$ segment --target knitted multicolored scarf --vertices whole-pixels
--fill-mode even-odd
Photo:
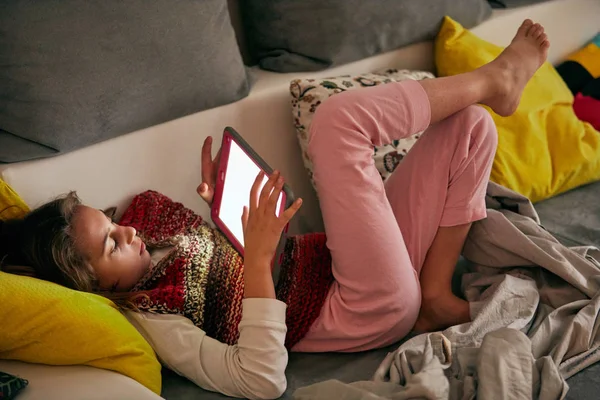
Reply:
[[[220,231],[210,226],[191,210],[154,191],[147,191],[135,197],[121,219],[120,224],[135,227],[139,235],[149,248],[170,248],[169,253],[149,271],[135,287],[133,291],[145,291],[148,296],[139,298],[137,306],[143,311],[184,315],[211,337],[228,344],[234,344],[239,337],[238,326],[242,316],[243,282],[243,259]],[[331,256],[325,244],[325,234],[309,234],[287,238],[280,268],[279,280],[276,287],[277,298],[288,305],[286,317],[287,328],[286,347],[291,348],[304,336],[319,314],[333,279],[331,269]]]

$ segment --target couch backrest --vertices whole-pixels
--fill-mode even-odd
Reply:
[[[246,65],[251,66],[256,64],[256,60],[253,59],[250,52],[244,29],[241,10],[240,5],[240,0],[228,0],[229,9],[231,21],[236,34],[237,41],[243,58]]]

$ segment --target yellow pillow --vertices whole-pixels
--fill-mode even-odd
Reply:
[[[13,218],[19,218],[29,211],[29,207],[25,203],[12,188],[1,179],[0,180],[0,220],[5,220]]]
[[[593,78],[597,78],[600,77],[600,32],[591,42],[581,49],[571,54],[567,58],[567,60],[576,62],[588,71]]]
[[[0,359],[18,360],[27,362],[54,365],[86,365],[116,371],[132,378],[159,395],[161,388],[161,367],[152,349],[142,336],[115,307],[111,301],[101,296],[80,292],[37,279],[0,272]],[[0,179],[0,211],[16,203],[23,210],[28,210],[22,200]]]
[[[546,62],[537,72],[525,88],[520,104],[515,114],[509,117],[500,117],[489,109],[497,126],[499,138],[498,147],[491,174],[491,180],[514,190],[528,197],[535,202],[552,196],[600,178],[600,134],[590,124],[579,121],[572,108],[573,96],[564,82],[551,64]],[[435,60],[439,76],[448,76],[471,71],[491,61],[501,52],[502,48],[482,40],[446,16],[435,42]]]

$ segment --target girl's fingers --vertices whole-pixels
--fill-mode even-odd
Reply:
[[[213,173],[211,177],[212,178],[212,182],[211,182],[214,186],[216,183],[216,174],[220,159],[221,153],[221,149],[220,147],[214,159],[213,160]]]
[[[243,211],[241,219],[242,221],[243,231],[245,234],[246,230],[248,221],[248,214],[249,212],[248,207],[244,206],[243,209]]]
[[[266,212],[270,215],[276,215],[276,208],[279,197],[280,197],[284,182],[283,177],[279,176],[276,181],[274,188],[271,193],[269,197],[268,201],[266,205]]]
[[[208,185],[204,182],[202,182],[197,188],[197,193],[203,198],[204,198],[208,190]]]
[[[207,183],[203,182],[197,188],[197,192],[203,200],[209,204],[209,206],[212,202],[213,198],[214,195],[213,190]]]
[[[249,212],[254,213],[258,207],[258,193],[259,189],[261,186],[264,176],[264,172],[260,171],[255,179],[250,192],[250,208]]]
[[[267,202],[272,191],[279,176],[279,173],[276,171],[271,174],[271,175],[263,187],[260,195],[259,202],[259,207],[263,207],[266,206]]]
[[[294,201],[294,203],[283,212],[279,219],[283,223],[284,227],[293,217],[301,207],[302,203],[302,200],[303,199],[299,198]]]
[[[209,183],[214,179],[212,175],[213,170],[212,151],[212,137],[208,136],[205,140],[202,148],[201,157],[201,166],[202,182]]]

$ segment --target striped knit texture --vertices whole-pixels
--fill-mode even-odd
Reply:
[[[286,242],[281,268],[280,276],[276,290],[278,299],[284,302],[288,305],[286,316],[288,331],[285,344],[287,348],[291,348],[305,336],[312,324],[319,315],[333,280],[331,265],[331,256],[326,244],[325,234],[319,233],[290,237]]]
[[[121,219],[119,224],[135,227],[140,237],[150,249],[172,247],[171,251],[138,282],[133,291],[145,291],[147,297],[140,298],[137,303],[140,310],[158,313],[179,314],[188,318],[211,337],[228,344],[235,344],[239,337],[239,324],[241,320],[244,288],[243,277],[243,259],[222,233],[209,225],[191,210],[161,194],[153,191],[147,191],[135,197]],[[289,349],[302,338],[318,316],[333,280],[331,270],[331,260],[324,233],[289,237],[286,243],[277,290],[277,298],[288,305],[286,320],[288,331],[285,344]]]

